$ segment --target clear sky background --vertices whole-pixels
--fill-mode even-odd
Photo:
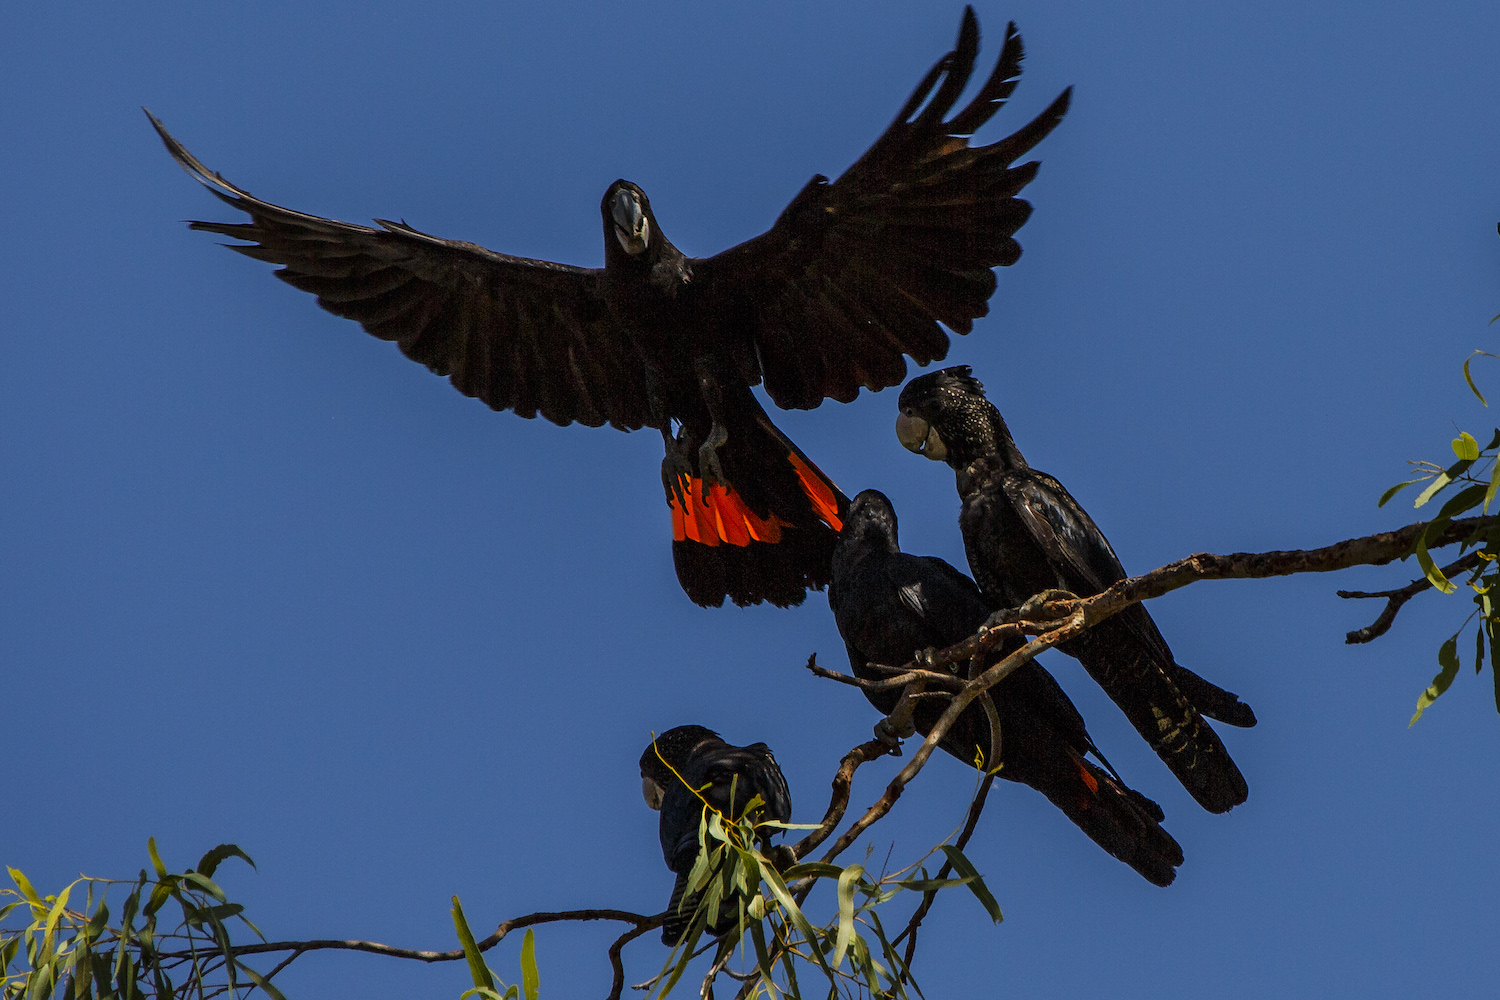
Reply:
[[[808,653],[839,665],[843,651],[822,594],[793,611],[694,608],[672,573],[657,435],[552,425],[492,412],[180,220],[239,219],[174,167],[137,107],[146,104],[209,166],[270,201],[356,222],[378,215],[514,253],[594,266],[602,260],[598,198],[619,175],[645,187],[664,231],[687,253],[706,256],[762,232],[814,172],[836,176],[867,147],[957,33],[959,3],[557,4],[12,5],[0,30],[0,185],[6,204],[0,239],[0,700],[6,721],[0,859],[54,891],[77,873],[132,876],[152,834],[178,870],[220,841],[238,842],[261,868],[224,868],[223,882],[271,938],[360,937],[411,947],[454,947],[447,900],[457,892],[477,930],[532,910],[600,906],[656,912],[670,890],[635,765],[651,731],[691,722],[776,749],[802,822],[821,816],[835,763],[877,720],[858,694],[806,674]],[[1188,553],[1315,546],[1411,521],[1410,498],[1378,511],[1374,501],[1418,457],[1443,461],[1457,426],[1485,440],[1497,419],[1465,390],[1458,365],[1472,348],[1500,346],[1487,319],[1500,310],[1500,95],[1495,4],[1076,4],[1018,0],[980,7],[985,73],[1012,17],[1029,48],[1022,86],[984,136],[1006,134],[1076,84],[1072,114],[1042,146],[1021,261],[1001,273],[989,316],[948,357],[975,366],[1032,464],[1060,477],[1106,530],[1128,569],[1141,572]],[[1034,791],[1002,782],[970,849],[1008,916],[994,928],[967,894],[946,897],[926,924],[918,967],[929,997],[1474,996],[1494,989],[1500,729],[1488,675],[1465,673],[1413,730],[1405,723],[1468,601],[1425,596],[1374,646],[1343,645],[1379,608],[1335,599],[1334,589],[1396,587],[1417,573],[1407,565],[1324,577],[1199,585],[1151,604],[1179,659],[1249,700],[1261,725],[1224,735],[1252,788],[1248,803],[1223,817],[1201,812],[1070,659],[1046,658],[1127,780],[1162,803],[1188,858],[1174,887],[1158,890],[1100,851]],[[893,391],[775,418],[848,493],[877,486],[894,499],[906,549],[963,563],[951,473],[898,447]],[[277,979],[289,997],[458,997],[467,972],[360,955],[314,954]],[[906,859],[960,823],[972,777],[938,758],[870,841]],[[603,995],[613,926],[555,926],[537,934],[543,989],[551,997]],[[666,953],[649,937],[628,950],[630,982],[648,978]],[[871,803],[900,762],[863,768],[853,806]],[[491,954],[496,970],[515,979],[516,939]],[[1486,360],[1475,373],[1500,396],[1500,369]]]

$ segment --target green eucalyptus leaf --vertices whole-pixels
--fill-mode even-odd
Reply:
[[[249,864],[252,868],[256,867],[252,859],[235,844],[220,844],[205,853],[195,867],[196,871],[209,879],[213,877],[219,864],[231,857],[237,857]]]
[[[47,915],[44,931],[43,952],[50,954],[54,948],[54,934],[58,924],[65,912],[68,899],[73,886],[69,885],[60,892]]]
[[[1387,489],[1381,496],[1376,507],[1382,507],[1393,497],[1399,492],[1406,487],[1422,481],[1421,479],[1414,479],[1399,483]]]
[[[1471,354],[1463,363],[1463,373],[1469,387],[1474,394],[1484,406],[1488,406],[1487,402],[1482,394],[1478,389],[1472,377],[1470,370],[1470,363],[1475,355]]]
[[[1476,644],[1475,667],[1476,676],[1481,672],[1484,655],[1485,644],[1484,639],[1485,630],[1482,622],[1480,626],[1476,631]]]
[[[1500,712],[1500,644],[1497,644],[1495,632],[1496,628],[1496,623],[1492,621],[1487,621],[1480,627],[1490,629],[1490,664],[1494,681],[1495,697],[1497,712]]]
[[[1486,492],[1486,486],[1479,484],[1472,484],[1448,499],[1444,504],[1439,513],[1427,530],[1430,535],[1433,531],[1433,526],[1440,521],[1449,520],[1479,505]]]
[[[1456,591],[1456,586],[1447,579],[1431,558],[1426,545],[1426,531],[1417,538],[1415,554],[1419,564],[1424,574],[1433,587],[1446,594],[1450,594]]]
[[[1457,635],[1446,640],[1441,646],[1438,655],[1440,670],[1429,687],[1419,697],[1415,713],[1409,722],[1409,729],[1420,718],[1426,709],[1438,699],[1448,689],[1458,672],[1460,664],[1457,652]]]
[[[477,947],[474,937],[461,908],[459,897],[455,894],[452,898],[452,916],[455,927],[474,985],[495,992],[495,983],[493,977]]]
[[[843,868],[837,865],[820,862],[804,862],[793,866],[782,873],[786,881],[793,881],[808,877],[837,879],[843,872]]]
[[[1483,500],[1482,513],[1487,514],[1490,506],[1500,488],[1500,459],[1492,465],[1490,481]]]
[[[168,875],[168,870],[160,858],[154,837],[148,837],[148,852],[154,868],[156,872],[158,879],[165,879]]]
[[[994,923],[1000,923],[1004,919],[1000,907],[988,889],[978,871],[958,847],[944,844],[940,846],[954,870],[966,879],[971,879],[967,884],[976,897],[982,904]]]
[[[1465,431],[1460,433],[1458,438],[1453,439],[1451,445],[1456,457],[1460,460],[1471,461],[1477,461],[1480,453],[1478,442],[1472,435]]]
[[[829,964],[836,969],[840,967],[854,933],[854,896],[856,882],[864,870],[861,865],[849,865],[838,879],[836,892],[837,908],[837,935],[834,947],[829,959]]]
[[[248,977],[257,987],[263,991],[273,1000],[286,1000],[283,994],[268,980],[258,972],[242,962],[235,960],[234,965]]]
[[[19,869],[8,867],[8,873],[27,901],[37,906],[42,906],[43,902],[26,877]]]
[[[1431,482],[1418,496],[1413,504],[1416,509],[1423,506],[1442,489],[1452,482],[1452,478],[1446,473],[1439,473]]]
[[[222,903],[227,900],[226,894],[212,880],[199,872],[189,871],[183,875],[183,880]]]
[[[534,934],[532,929],[528,928],[523,939],[520,954],[520,962],[522,974],[522,989],[526,1000],[537,1000],[539,985],[539,976],[535,954]]]
[[[762,866],[761,871],[763,879],[782,908],[787,918],[812,946],[809,950],[814,960],[832,983],[836,984],[836,979],[816,944],[821,939],[818,930],[813,927],[787,889],[779,873],[769,866]]]

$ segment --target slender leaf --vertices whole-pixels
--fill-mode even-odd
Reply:
[[[1486,490],[1485,486],[1478,484],[1474,484],[1467,487],[1447,500],[1432,523],[1434,525],[1443,520],[1448,520],[1461,514],[1480,504]],[[1427,530],[1429,535],[1435,537],[1431,524]]]
[[[1382,507],[1393,497],[1399,492],[1406,487],[1422,481],[1422,479],[1414,479],[1399,483],[1387,489],[1381,496],[1376,507]]]
[[[844,870],[841,866],[819,862],[803,862],[788,868],[783,874],[784,880],[793,881],[807,877],[830,878],[838,878]]]
[[[757,967],[763,979],[769,982],[775,975],[766,945],[763,926],[757,921],[748,925],[757,960]]]
[[[1438,655],[1438,660],[1441,668],[1431,684],[1419,697],[1416,710],[1409,723],[1409,729],[1422,716],[1423,712],[1447,690],[1456,676],[1460,666],[1455,635],[1444,642],[1440,648]]]
[[[213,848],[204,855],[195,867],[196,871],[206,877],[212,878],[221,863],[231,857],[241,858],[253,868],[257,867],[252,859],[235,844],[220,844]]]
[[[455,894],[452,898],[452,916],[456,930],[474,985],[495,992],[495,983],[493,977],[477,947],[475,940],[461,908],[459,897]]]
[[[184,874],[183,879],[221,903],[227,902],[227,898],[223,891],[210,879],[201,873],[190,871]]]
[[[53,950],[55,930],[66,909],[66,905],[73,885],[68,885],[58,895],[46,918],[43,943],[43,951],[50,954]]]
[[[1484,655],[1485,645],[1484,638],[1485,630],[1482,622],[1480,626],[1476,631],[1476,645],[1475,668],[1476,675],[1481,672]]]
[[[1497,712],[1500,712],[1500,644],[1496,640],[1495,630],[1496,626],[1494,622],[1487,621],[1481,626],[1490,629],[1490,664],[1494,681],[1495,697]]]
[[[850,944],[854,929],[854,895],[856,882],[864,870],[862,866],[856,864],[848,866],[838,879],[836,895],[837,905],[837,935],[834,947],[829,959],[829,964],[835,969],[839,968]]]
[[[1470,363],[1475,355],[1472,355],[1463,362],[1463,373],[1469,387],[1474,394],[1484,406],[1488,406],[1487,402],[1476,386],[1470,372]]]
[[[1441,490],[1452,482],[1452,478],[1445,472],[1437,475],[1415,500],[1414,507],[1419,508],[1423,506],[1435,495]]]
[[[897,885],[904,889],[920,892],[938,891],[947,888],[968,884],[973,880],[969,878],[948,878],[946,879],[911,879],[899,881]]]
[[[286,1000],[283,994],[267,979],[251,967],[236,959],[233,965],[245,973],[250,980],[273,1000]]]
[[[537,1000],[539,985],[539,975],[535,955],[534,933],[532,929],[528,928],[523,939],[520,954],[520,962],[522,973],[522,987],[525,1000]]]
[[[45,905],[26,877],[19,869],[8,867],[8,872],[14,882],[28,901],[38,907]]]
[[[1456,591],[1456,586],[1447,579],[1432,559],[1428,551],[1426,543],[1426,531],[1418,537],[1415,548],[1415,555],[1424,574],[1433,587],[1446,594],[1450,594]]]
[[[1497,460],[1492,466],[1490,482],[1486,491],[1483,502],[1482,513],[1487,514],[1490,506],[1500,488],[1500,460]]]
[[[770,865],[761,866],[761,876],[783,909],[786,917],[811,945],[810,952],[814,960],[832,983],[837,983],[834,974],[827,964],[817,943],[820,939],[820,934],[812,925],[790,894],[780,876]],[[744,849],[740,849],[744,855],[750,853]]]
[[[165,879],[169,874],[168,870],[160,858],[154,837],[148,837],[148,852],[157,875],[159,879]]]
[[[976,897],[982,904],[994,923],[1000,923],[1004,919],[1000,907],[988,889],[979,873],[958,847],[944,844],[941,848],[952,865],[953,869],[966,879],[972,879],[967,884]]]

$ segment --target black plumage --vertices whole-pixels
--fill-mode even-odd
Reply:
[[[1157,804],[1126,787],[1116,774],[1084,759],[1090,752],[1103,761],[1078,711],[1049,673],[1035,661],[1024,664],[990,690],[1001,725],[1000,776],[1039,790],[1103,849],[1156,885],[1169,886],[1184,858],[1180,845],[1159,825],[1164,816]],[[885,495],[868,489],[855,497],[833,556],[833,580],[827,593],[855,675],[870,680],[885,678],[868,664],[902,665],[918,650],[949,645],[974,634],[992,611],[973,582],[940,558],[905,554],[900,551],[896,515]],[[982,705],[974,703],[960,716],[941,742],[943,749],[963,762],[974,763],[977,752],[990,756],[991,726]],[[912,722],[925,737],[948,706],[941,698],[918,701]],[[887,715],[895,709],[901,691],[865,692],[874,706]],[[1017,643],[992,649],[986,667],[1019,647]]]
[[[698,901],[696,894],[688,892],[688,879],[700,851],[700,822],[709,806],[733,821],[757,795],[763,802],[751,819],[789,822],[792,804],[786,782],[769,748],[762,742],[743,747],[728,745],[718,734],[701,726],[691,725],[673,728],[657,737],[640,758],[644,797],[651,808],[660,810],[660,842],[666,864],[676,875],[661,938],[666,945],[675,946],[689,927]],[[721,907],[718,920],[706,929],[720,935],[735,925],[738,916],[735,901],[727,900]],[[767,850],[775,828],[763,828],[761,850]]]
[[[955,468],[961,503],[960,524],[971,572],[991,608],[1016,608],[1043,590],[1060,589],[1087,598],[1127,576],[1104,534],[1058,480],[1029,466],[1015,444],[1004,421],[966,365],[914,378],[900,393],[897,433],[905,447]],[[1249,788],[1220,739],[1202,716],[1239,726],[1253,726],[1256,718],[1248,705],[1178,664],[1146,608],[1136,604],[1060,648],[1080,661],[1193,796],[1207,811],[1222,813],[1246,800]]]
[[[323,308],[353,320],[491,407],[556,422],[657,429],[664,438],[663,482],[673,514],[675,563],[684,589],[699,604],[795,603],[828,580],[828,560],[847,500],[770,422],[749,389],[759,383],[780,408],[808,408],[901,383],[907,355],[923,365],[947,355],[948,329],[967,334],[997,285],[991,268],[1012,264],[1021,252],[1013,237],[1031,210],[1017,195],[1036,173],[1037,162],[1015,163],[1059,123],[1068,105],[1067,91],[1020,131],[988,145],[971,146],[968,138],[1001,108],[1018,81],[1024,50],[1012,24],[994,70],[970,102],[950,116],[974,69],[980,37],[972,9],[966,9],[956,48],[932,68],[881,138],[835,182],[815,175],[766,233],[714,256],[689,259],[666,238],[642,189],[622,179],[609,186],[601,203],[605,267],[590,269],[506,255],[381,219],[376,229],[304,214],[260,200],[210,171],[151,118],[172,156],[215,195],[251,217],[248,223],[193,222],[192,227],[245,241],[232,249],[281,266],[276,276],[316,297]]]

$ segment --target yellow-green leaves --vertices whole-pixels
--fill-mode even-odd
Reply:
[[[163,1000],[180,996],[214,997],[222,994],[236,1000],[255,988],[272,1000],[285,1000],[275,986],[239,960],[224,922],[234,917],[254,929],[240,914],[243,907],[228,901],[222,888],[201,871],[172,872],[162,859],[153,838],[146,846],[153,875],[143,871],[137,880],[125,883],[88,877],[78,879],[53,896],[41,897],[19,870],[9,869],[15,888],[0,890],[0,898],[11,896],[17,901],[0,906],[0,996],[13,1000]],[[107,897],[113,887],[129,888],[117,922],[112,923]],[[211,871],[228,856],[248,857],[231,845],[220,845],[218,858],[199,865]],[[181,915],[175,924],[161,918],[171,903]],[[19,912],[30,920],[19,926],[5,921]]]
[[[1458,672],[1460,664],[1457,652],[1457,636],[1455,635],[1444,642],[1440,648],[1438,655],[1440,670],[1429,687],[1418,698],[1416,710],[1409,722],[1409,728],[1420,718],[1425,710],[1448,689]]]
[[[984,908],[994,923],[1001,923],[1004,918],[998,903],[988,889],[977,870],[958,847],[950,845],[942,845],[942,849],[955,871],[960,875]]]
[[[1477,440],[1467,432],[1461,432],[1459,437],[1454,439],[1451,443],[1452,450],[1459,460],[1473,462],[1478,460],[1480,456],[1480,450]]]
[[[522,973],[522,989],[525,1000],[537,1000],[539,988],[539,974],[535,956],[534,935],[532,929],[528,928],[524,936],[520,954],[520,962]]]
[[[453,895],[451,913],[457,936],[474,986],[462,994],[460,1000],[472,996],[487,1000],[518,1000],[523,987],[512,984],[508,986],[496,978],[483,958],[462,909],[458,895]],[[539,978],[535,958],[533,931],[528,927],[524,937],[521,952],[522,977],[527,1000],[536,1000]]]

